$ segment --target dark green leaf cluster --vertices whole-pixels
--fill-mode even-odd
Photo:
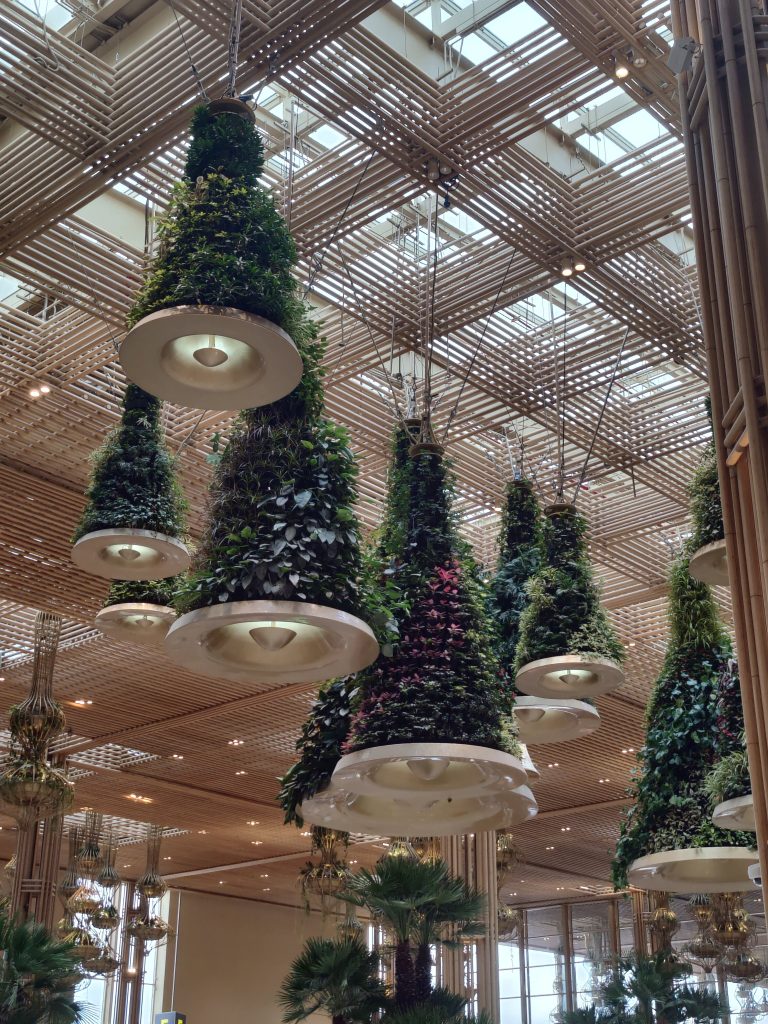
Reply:
[[[584,518],[572,505],[557,505],[549,509],[543,525],[544,558],[539,569],[527,585],[528,604],[519,620],[519,640],[516,655],[516,669],[539,659],[567,654],[594,655],[621,663],[624,658],[623,648],[600,603],[600,596],[586,549],[587,524]]]
[[[292,334],[303,312],[291,270],[296,261],[295,244],[269,192],[254,183],[264,161],[255,126],[233,114],[210,115],[205,109],[196,113],[186,177],[175,186],[169,207],[158,229],[160,242],[157,255],[128,318],[129,327],[155,311],[177,305],[210,305],[236,308],[267,318]]]
[[[55,939],[45,927],[32,921],[20,922],[0,914],[0,949],[4,950],[0,964],[0,1020],[6,1024],[33,1024],[40,1021],[49,1024],[75,1024],[85,1019],[85,1008],[72,999],[72,990],[81,979],[77,953],[71,942]]]
[[[442,456],[424,450],[413,457],[414,464],[409,476],[408,523],[401,581],[411,609],[400,625],[400,640],[391,659],[382,659],[364,676],[362,705],[355,715],[345,751],[401,742],[461,742],[501,749],[517,749],[503,716],[504,696],[499,667],[488,641],[489,624],[485,610],[485,595],[476,566],[459,547],[449,503],[449,481]]]
[[[317,341],[317,325],[305,320],[299,338],[305,366],[302,381],[291,394],[273,404],[243,411],[234,424],[229,440],[214,473],[210,491],[208,523],[193,570],[181,591],[178,606],[181,612],[229,601],[276,600],[316,603],[356,614],[361,613],[359,529],[355,511],[357,466],[345,430],[335,425],[322,414],[322,383],[316,370],[324,344]]]
[[[708,846],[752,846],[752,838],[744,833],[716,828],[711,821],[711,803],[704,781],[716,762],[739,748],[743,721],[740,704],[736,710],[731,701],[728,723],[719,712],[718,699],[722,677],[732,678],[734,669],[730,645],[708,588],[690,577],[687,558],[679,558],[670,572],[669,620],[670,632],[666,657],[649,702],[645,745],[638,755],[639,771],[630,792],[635,801],[624,817],[613,863],[614,885],[625,887],[629,864],[638,857],[667,850]]]
[[[505,671],[513,673],[519,634],[519,620],[528,602],[527,583],[539,568],[541,560],[541,518],[539,504],[530,481],[518,479],[508,482],[501,525],[500,548],[497,570],[489,589],[488,610],[497,630],[499,659]]]
[[[144,529],[178,538],[185,532],[186,505],[176,478],[173,460],[165,443],[160,423],[160,401],[133,384],[128,384],[123,399],[123,409],[120,422],[110,433],[101,448],[94,453],[92,473],[86,493],[87,504],[73,537],[74,542],[93,531],[108,529]]]
[[[179,577],[172,577],[154,581],[112,581],[103,607],[128,603],[144,603],[162,606],[173,606],[177,587],[179,583]]]
[[[281,786],[278,801],[285,813],[285,824],[293,822],[299,827],[303,825],[303,820],[298,812],[301,803],[326,787],[341,755],[341,747],[348,734],[350,715],[359,691],[354,676],[331,682],[322,687],[303,726],[296,747],[299,758],[283,777],[279,779]]]
[[[706,777],[704,783],[706,792],[712,807],[723,801],[745,796],[751,792],[752,786],[746,749],[735,751],[721,759],[714,767]]]
[[[707,445],[691,481],[688,490],[692,523],[692,533],[688,543],[691,554],[704,545],[724,539],[724,528],[715,443],[712,438]]]

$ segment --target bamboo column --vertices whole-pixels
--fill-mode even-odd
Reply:
[[[768,120],[766,116],[766,8],[746,0],[672,0],[674,37],[693,37],[698,45],[692,68],[677,77],[700,283],[702,326],[706,344],[741,683],[762,875],[765,882],[768,870],[768,588],[768,434],[766,430],[765,386],[768,352]]]

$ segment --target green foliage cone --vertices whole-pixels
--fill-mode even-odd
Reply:
[[[688,572],[688,557],[683,555],[673,564],[670,575],[669,614],[670,634],[664,663],[653,690],[647,711],[646,743],[638,755],[639,768],[631,793],[635,803],[625,814],[613,864],[613,880],[618,888],[626,886],[628,866],[636,859],[647,854],[692,847],[721,846],[751,847],[754,838],[744,833],[716,828],[711,821],[711,805],[704,781],[716,761],[739,748],[743,722],[740,702],[731,699],[727,706],[718,701],[723,677],[734,673],[731,646],[708,587],[694,580]]]
[[[529,601],[520,618],[516,663],[517,670],[536,660],[568,654],[594,655],[621,663],[624,657],[623,648],[600,603],[600,597],[586,549],[587,520],[572,505],[560,504],[548,508],[543,527],[544,558],[540,567],[528,583],[527,590]]]
[[[237,308],[264,317],[292,334],[304,315],[291,272],[296,260],[295,245],[270,193],[256,184],[264,161],[262,144],[253,122],[234,113],[212,114],[207,107],[198,107],[192,119],[192,138],[183,180],[175,186],[169,208],[159,227],[160,246],[156,257],[128,318],[129,327],[155,311],[178,305],[207,305]]]
[[[542,525],[539,504],[529,480],[517,479],[509,482],[506,489],[506,498],[501,523],[499,556],[496,573],[489,588],[488,611],[496,627],[499,659],[504,670],[513,674],[519,634],[520,618],[528,603],[526,585],[540,566]]]
[[[342,746],[348,735],[351,714],[360,693],[360,680],[369,670],[363,673],[322,685],[295,746],[299,758],[280,780],[281,786],[278,800],[285,813],[285,824],[293,822],[300,828],[304,823],[299,812],[300,804],[325,788],[342,753]],[[402,605],[399,583],[407,537],[410,479],[414,465],[408,454],[411,438],[405,427],[398,427],[394,433],[384,517],[378,537],[374,539],[372,557],[367,561],[372,591],[378,588],[388,601],[388,607]],[[375,611],[372,626],[378,634]],[[386,641],[387,636],[380,636],[380,641]]]
[[[347,433],[324,416],[321,359],[325,343],[318,340],[318,325],[305,317],[298,326],[296,340],[304,361],[304,374],[297,389],[273,404],[243,411],[235,422],[211,483],[208,521],[193,571],[182,587],[178,604],[182,611],[233,601],[266,600],[299,601],[333,607],[357,615],[363,611],[359,579],[361,567],[357,519],[353,511],[357,465],[348,444]]]
[[[109,529],[144,529],[177,538],[184,534],[186,505],[177,481],[172,457],[165,443],[160,423],[161,402],[133,384],[128,384],[124,394],[121,420],[94,455],[92,472],[86,493],[87,504],[73,537],[73,542],[94,531]]]
[[[409,482],[408,518],[402,579],[410,610],[400,625],[401,638],[391,659],[382,659],[364,676],[362,705],[354,715],[345,751],[404,742],[458,742],[509,750],[519,749],[503,715],[504,701],[500,669],[488,645],[489,625],[484,606],[485,596],[478,570],[456,532],[450,501],[450,488],[443,456],[424,449],[415,455]]]
[[[176,590],[179,583],[179,577],[171,577],[156,581],[112,581],[103,607],[109,607],[115,605],[129,603],[143,603],[169,607],[173,606]]]
[[[688,488],[692,526],[692,534],[689,541],[690,549],[693,553],[702,546],[724,539],[724,528],[719,481],[716,450],[714,440],[710,438]],[[711,407],[707,399],[707,411],[711,419]]]

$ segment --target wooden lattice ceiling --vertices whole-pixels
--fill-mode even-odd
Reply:
[[[519,832],[528,865],[516,890],[524,900],[603,889],[648,690],[664,649],[667,550],[685,527],[686,483],[708,430],[702,402],[705,377],[675,89],[665,59],[672,33],[665,0],[495,0],[389,3],[378,0],[244,0],[239,86],[258,98],[258,121],[268,151],[267,178],[288,218],[302,256],[299,272],[327,325],[328,409],[350,428],[361,462],[360,515],[371,526],[380,514],[394,401],[403,402],[401,377],[419,370],[436,207],[439,268],[434,299],[436,421],[455,463],[463,524],[480,557],[492,565],[501,489],[521,446],[546,498],[551,494],[561,410],[569,486],[579,489],[608,606],[629,648],[628,683],[619,694],[599,701],[604,727],[592,740],[532,751],[543,773],[536,790],[542,813]],[[296,901],[294,882],[308,839],[281,826],[273,795],[312,694],[305,685],[263,693],[182,673],[162,657],[107,641],[90,626],[106,587],[70,564],[68,539],[80,511],[89,454],[115,420],[122,380],[114,351],[151,242],[151,214],[163,207],[183,162],[186,124],[197,93],[190,62],[210,95],[222,92],[230,0],[47,0],[5,0],[0,9],[0,265],[6,276],[0,320],[0,649],[4,667],[3,707],[27,686],[34,611],[54,609],[67,620],[55,685],[68,708],[80,801],[118,817],[157,821],[177,830],[165,850],[178,885],[278,901]],[[230,415],[166,408],[167,435],[180,460],[197,532],[204,512],[211,437],[229,426]],[[452,179],[449,208],[437,201],[430,175],[435,169]],[[563,284],[562,260],[584,260],[586,269]],[[636,61],[620,85],[613,76],[616,58]],[[129,874],[142,866],[134,847],[122,859]],[[368,841],[358,846],[361,864],[379,851]],[[31,401],[29,389],[47,382],[51,393]],[[9,853],[13,839],[6,821],[0,851]]]

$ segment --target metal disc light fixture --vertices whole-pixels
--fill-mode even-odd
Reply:
[[[172,606],[173,586],[171,580],[154,582],[132,581],[116,581],[112,583],[104,606],[96,616],[94,624],[103,633],[113,639],[143,646],[161,644],[177,614]]]

